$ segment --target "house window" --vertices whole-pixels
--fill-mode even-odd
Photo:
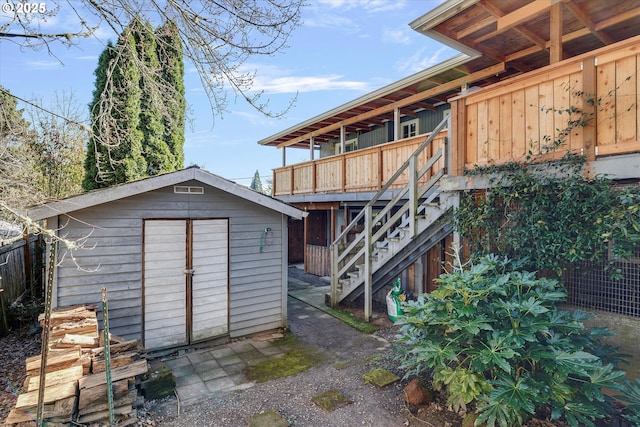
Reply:
[[[345,141],[345,152],[348,152],[357,150],[358,146],[357,138],[353,138]],[[335,146],[335,154],[341,154],[341,144],[338,142]]]
[[[417,119],[412,120],[401,123],[401,139],[405,139],[408,138],[413,137],[419,134],[419,120]]]

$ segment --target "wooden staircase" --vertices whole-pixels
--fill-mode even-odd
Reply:
[[[446,117],[347,226],[331,245],[331,301],[332,307],[345,299],[352,300],[365,293],[365,318],[370,319],[373,293],[392,281],[394,277],[416,260],[430,248],[451,232],[451,220],[453,209],[457,204],[457,198],[449,193],[440,193],[439,180],[445,175],[448,161],[448,137],[442,147],[430,156],[425,156],[434,138],[449,123]],[[354,241],[346,242],[346,238],[355,227],[364,223],[364,229],[356,235]],[[374,206],[381,205],[380,200],[386,194],[392,194],[389,201],[378,211],[374,212]]]

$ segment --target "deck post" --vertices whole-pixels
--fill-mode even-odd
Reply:
[[[333,308],[335,308],[337,304],[337,300],[338,282],[339,281],[338,274],[339,267],[337,262],[338,258],[338,244],[334,242],[330,245],[331,269],[331,306]]]
[[[451,113],[449,118],[448,131],[450,136],[449,143],[450,162],[447,174],[451,176],[460,176],[463,174],[465,161],[465,144],[466,122],[465,99],[461,98],[451,102]]]
[[[371,240],[373,232],[372,209],[372,205],[368,204],[365,208],[366,209],[365,216],[365,236],[364,259],[364,272],[365,276],[364,281],[364,320],[368,322],[370,321],[372,309],[372,285],[371,244],[372,244]]]
[[[415,237],[417,232],[416,227],[416,214],[418,206],[418,199],[417,195],[418,191],[417,162],[417,158],[415,154],[409,158],[409,184],[409,230],[411,238]]]
[[[591,118],[583,129],[583,143],[584,155],[588,163],[594,161],[596,157],[597,131],[597,112],[594,102],[583,102],[584,115]],[[595,98],[597,95],[597,76],[596,57],[592,56],[586,58],[582,61],[583,75],[583,93],[587,96],[591,96]]]

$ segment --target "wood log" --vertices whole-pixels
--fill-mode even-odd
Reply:
[[[82,348],[96,348],[98,345],[98,338],[89,335],[65,334],[63,338],[57,341],[55,345],[56,348],[74,348],[75,346],[79,346]]]
[[[90,423],[109,419],[109,412],[107,409],[106,411],[94,412],[89,414],[78,416],[77,422],[81,424]],[[132,409],[130,404],[125,406],[114,407],[114,414],[119,415],[125,415],[130,413]]]
[[[104,401],[100,403],[92,402],[94,404],[87,405],[78,408],[78,413],[80,416],[103,411],[108,410],[109,405],[108,404],[106,395]],[[124,396],[117,398],[114,395],[114,401],[113,403],[114,407],[118,407],[129,406],[130,410],[133,404],[137,398],[137,389],[132,389],[127,392]],[[106,386],[105,388],[105,394],[106,392]]]
[[[78,321],[64,323],[51,327],[50,332],[50,339],[55,339],[63,337],[66,333],[81,334],[89,334],[98,338],[98,324],[97,319],[85,319]]]
[[[142,356],[137,352],[129,352],[111,356],[111,370],[116,368],[134,363],[136,361],[140,360]],[[103,358],[93,359],[92,372],[95,373],[104,372],[106,369],[106,362]]]
[[[100,404],[108,400],[106,383],[87,389],[81,389],[79,393],[78,404],[78,410],[83,413],[92,412],[91,407],[97,404]],[[113,382],[112,387],[114,399],[118,399],[126,396],[129,391],[129,384],[128,379]]]
[[[76,382],[71,383],[61,384],[51,387],[45,387],[44,394],[44,404],[50,403],[70,397],[76,398],[78,386]],[[28,408],[35,407],[38,402],[38,390],[25,393],[19,394],[15,408]]]
[[[47,373],[45,379],[45,387],[51,387],[62,384],[75,382],[83,376],[83,367],[79,365],[80,366],[74,366],[56,371]],[[26,386],[27,392],[38,390],[40,379],[39,375],[37,376],[28,377],[28,381]]]
[[[140,360],[128,365],[116,368],[111,370],[111,377],[114,382],[125,378],[132,377],[146,373],[148,370],[146,358],[145,360]],[[79,380],[80,390],[94,387],[98,385],[106,383],[106,375],[103,371],[99,373],[95,373],[84,377]]]
[[[71,417],[73,413],[75,402],[75,397],[69,397],[69,398],[58,400],[51,404],[45,404],[43,410],[43,418],[48,419],[56,417]],[[20,423],[35,422],[36,416],[36,407],[31,408],[15,408],[11,410],[5,421],[7,425],[11,425]]]
[[[90,374],[91,370],[92,362],[90,355],[86,354],[83,354],[78,360],[77,364],[82,366],[83,368],[83,372],[85,376]]]
[[[110,354],[112,355],[124,352],[134,351],[142,352],[144,349],[139,340],[130,340],[118,344],[110,345]],[[95,357],[103,357],[104,349],[103,347],[97,347],[99,348],[92,349],[91,352]]]
[[[57,307],[52,309],[51,314],[51,318],[59,317],[64,316],[70,316],[74,314],[89,312],[93,312],[95,316],[95,310],[97,310],[97,305],[88,305],[80,304],[82,305],[67,306]],[[44,317],[44,313],[39,314],[39,320],[42,320]]]
[[[79,394],[78,405],[78,410],[83,413],[93,412],[92,407],[98,404],[104,403],[108,400],[106,384],[97,385],[99,386],[81,390]],[[114,399],[120,399],[126,396],[130,389],[130,385],[128,379],[122,379],[124,380],[117,381],[112,384],[112,390]]]
[[[80,349],[63,349],[65,350],[50,351],[46,363],[46,372],[48,373],[67,368],[78,364],[78,362],[81,357],[81,353]],[[39,374],[41,363],[41,355],[37,355],[29,358],[26,361],[26,373],[30,376],[35,376]]]
[[[127,341],[123,338],[114,334],[110,333],[109,335],[110,339],[109,341],[111,345],[123,343]],[[100,347],[104,347],[104,335],[102,332],[99,336],[99,345]]]

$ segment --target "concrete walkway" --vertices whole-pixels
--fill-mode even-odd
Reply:
[[[194,404],[201,399],[251,387],[255,384],[248,380],[243,373],[244,369],[269,358],[280,357],[290,349],[285,345],[278,345],[279,334],[266,334],[215,346],[183,349],[160,358],[171,370],[176,378],[176,393],[182,405]],[[361,333],[328,314],[324,301],[326,292],[330,292],[330,286],[315,286],[290,278],[289,285],[288,311],[289,329],[303,342],[317,347],[318,351],[325,352],[334,359],[349,358],[353,357],[355,351],[374,351],[384,349],[389,344],[384,340]]]

